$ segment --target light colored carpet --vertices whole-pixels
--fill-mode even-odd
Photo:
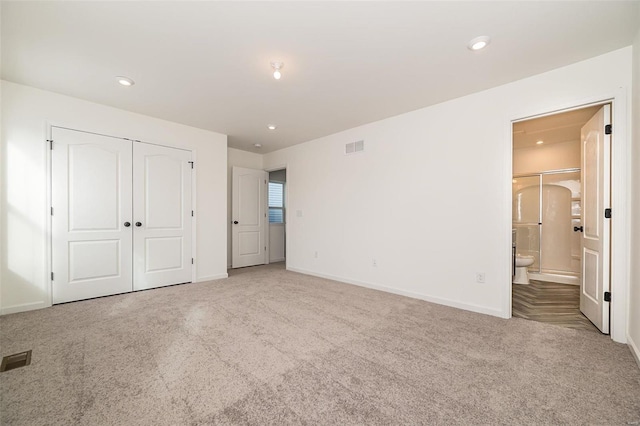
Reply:
[[[2,356],[33,348],[32,365],[1,374],[1,425],[48,425],[313,424],[624,424],[640,421],[640,372],[628,348],[596,333],[570,329],[519,319],[505,320],[285,271],[281,264],[233,271],[230,279],[207,283],[183,285],[69,304],[0,318]]]

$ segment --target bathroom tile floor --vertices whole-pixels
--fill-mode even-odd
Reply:
[[[512,284],[512,316],[541,322],[554,324],[562,327],[600,332],[580,311],[579,307],[580,299],[579,291],[580,287],[576,285],[563,284],[533,280],[529,285]]]

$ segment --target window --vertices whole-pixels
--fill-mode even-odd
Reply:
[[[269,217],[269,223],[284,223],[284,183],[280,182],[269,182],[268,187],[268,195]]]

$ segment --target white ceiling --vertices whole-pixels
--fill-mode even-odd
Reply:
[[[514,123],[513,128],[513,149],[520,149],[551,145],[559,143],[580,141],[581,129],[596,113],[602,106],[598,105],[575,110]],[[543,145],[537,145],[537,141],[543,141]]]
[[[543,72],[629,45],[638,29],[639,1],[459,2],[119,2],[3,2],[2,7],[2,75],[3,79],[229,135],[229,146],[259,152],[268,152]],[[485,51],[473,52],[466,48],[468,41],[478,35],[491,35],[493,41]],[[285,62],[281,81],[273,80],[269,63],[276,60]],[[115,75],[127,75],[137,82],[130,89],[116,85]],[[277,131],[268,131],[266,125],[272,123],[279,125]],[[255,142],[264,145],[260,151],[252,146]]]

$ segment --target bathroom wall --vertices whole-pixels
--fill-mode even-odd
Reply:
[[[513,175],[541,172],[546,171],[580,167],[580,143],[578,134],[577,140],[549,145],[544,145],[520,149],[514,149],[513,156]]]

